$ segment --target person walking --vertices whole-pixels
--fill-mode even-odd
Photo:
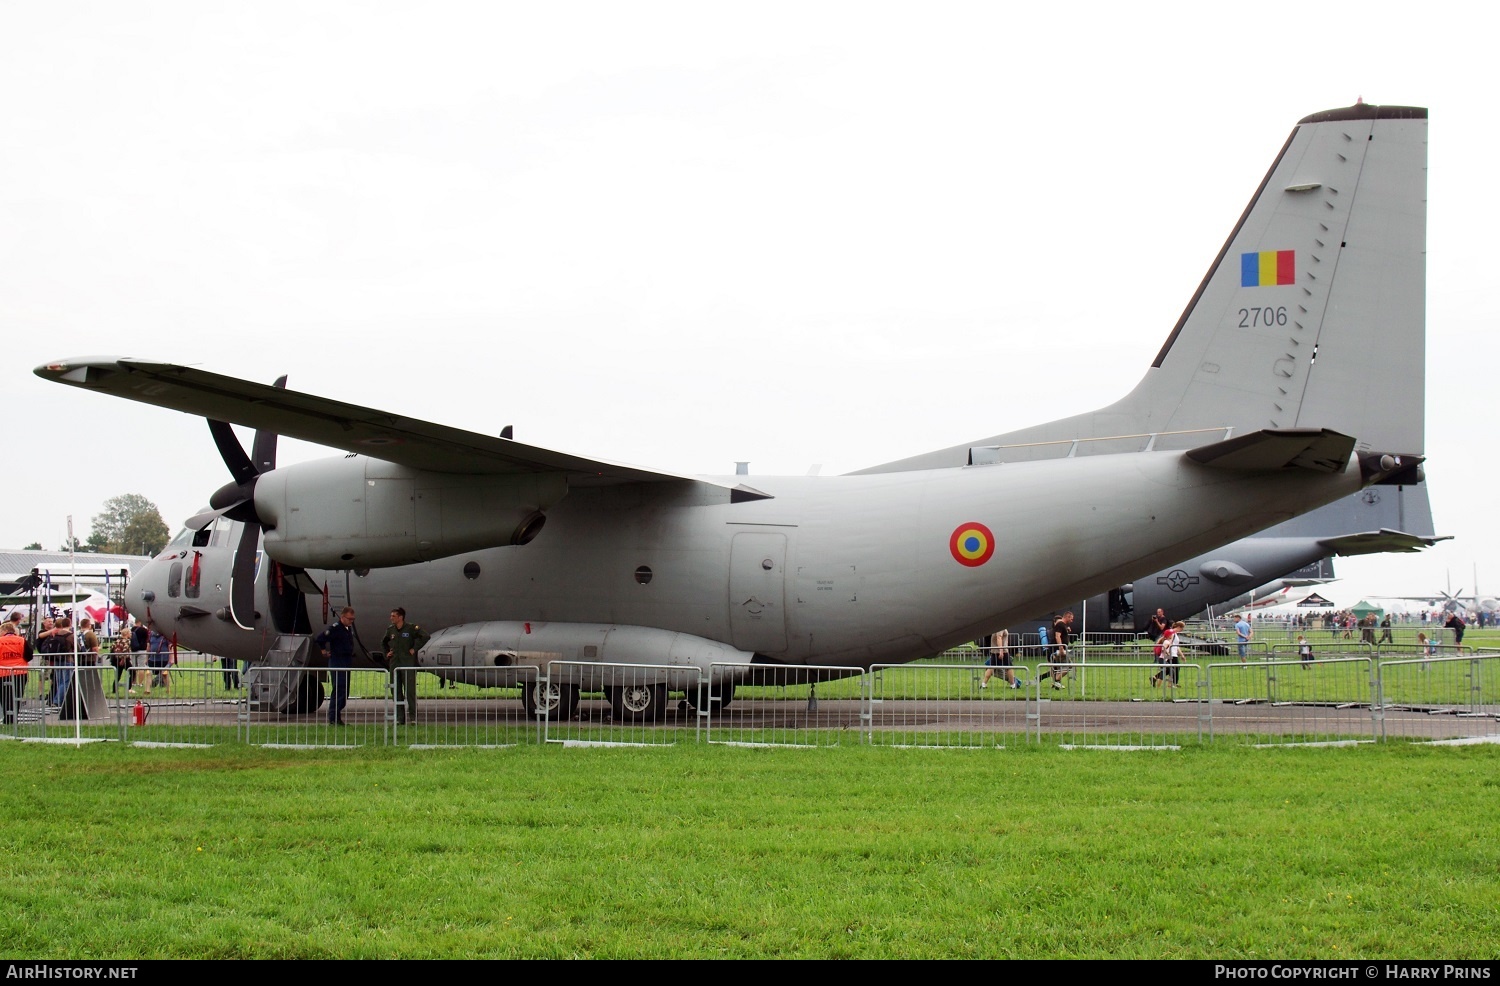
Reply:
[[[385,656],[394,676],[396,715],[397,724],[415,723],[417,706],[417,679],[418,653],[431,637],[418,625],[406,623],[406,611],[401,606],[391,610],[391,621],[381,641]]]
[[[1011,689],[1017,689],[1021,687],[1015,676],[1009,645],[1009,628],[1002,628],[991,636],[989,650],[985,663],[985,669],[980,682],[980,689],[987,688],[988,683],[998,668]]]
[[[355,628],[355,609],[346,605],[341,611],[338,620],[316,635],[314,640],[320,647],[328,663],[330,686],[328,721],[330,725],[345,725],[343,711],[348,701],[351,671],[357,647],[357,632]]]
[[[1181,621],[1175,621],[1170,628],[1170,641],[1164,652],[1165,663],[1163,668],[1164,688],[1177,688],[1179,679],[1182,636],[1185,630],[1185,623]]]
[[[1167,675],[1173,652],[1177,646],[1176,639],[1176,625],[1171,625],[1163,628],[1155,647],[1155,661],[1159,665],[1151,680],[1152,688],[1157,687],[1167,680]]]
[[[1053,650],[1050,673],[1052,678],[1051,688],[1060,690],[1064,688],[1063,678],[1073,669],[1068,662],[1068,646],[1073,638],[1072,627],[1074,616],[1073,611],[1067,611],[1053,622],[1051,632]]]

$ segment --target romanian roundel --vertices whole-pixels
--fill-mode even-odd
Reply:
[[[982,565],[992,557],[995,547],[994,536],[988,527],[978,522],[968,522],[958,526],[950,537],[950,551],[955,560],[964,566],[975,567]]]

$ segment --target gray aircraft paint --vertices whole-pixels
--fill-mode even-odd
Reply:
[[[1245,538],[1135,579],[1131,587],[1134,611],[1128,629],[1145,630],[1151,614],[1162,607],[1170,618],[1189,618],[1211,607],[1243,605],[1250,601],[1249,591],[1262,600],[1282,587],[1281,579],[1321,559],[1379,552],[1413,552],[1448,538],[1435,535],[1426,483],[1408,485],[1370,487]],[[1128,627],[1110,617],[1108,593],[1090,597],[1085,603],[1090,630]],[[1039,618],[1024,620],[1020,627],[1033,629]]]
[[[685,477],[575,456],[168,364],[109,358],[59,361],[37,369],[47,379],[329,445],[353,456],[270,471],[238,490],[279,527],[263,544],[270,557],[302,563],[333,604],[338,586],[367,619],[400,604],[429,630],[489,624],[492,639],[527,621],[549,625],[555,652],[580,660],[601,626],[634,627],[701,639],[681,653],[750,652],[765,662],[859,666],[924,657],[1000,625],[1077,600],[1411,471],[1423,448],[1420,403],[1400,388],[1370,399],[1372,372],[1398,380],[1421,368],[1426,119],[1424,110],[1357,106],[1301,122],[1154,366],[1130,396],[1101,411],[1028,430],[1025,440],[1069,443],[974,459],[970,444],[845,477],[756,477],[753,490],[738,477]],[[226,609],[239,521],[214,521],[217,544],[174,543],[132,582],[131,610],[175,631],[183,644],[227,656],[258,657],[275,637],[267,586],[276,566],[260,564],[252,626],[237,628]],[[1285,285],[1241,287],[1239,253],[1295,250],[1297,279]],[[424,508],[371,488],[382,469],[412,490],[442,490],[438,525],[424,527]],[[1238,308],[1287,310],[1287,323],[1237,328]],[[170,568],[197,564],[196,598],[169,593]],[[516,523],[536,512],[548,518],[536,539],[521,544]]]

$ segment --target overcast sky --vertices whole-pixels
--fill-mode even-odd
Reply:
[[[1430,107],[1427,464],[1436,528],[1455,539],[1421,554],[1338,560],[1344,595],[1500,587],[1494,479],[1497,143],[1490,41],[1468,18],[1431,5],[1336,3],[1049,5],[1042,11],[1004,3],[90,3],[0,2],[0,390],[10,401],[0,547],[62,544],[69,514],[81,539],[107,497],[134,491],[154,501],[174,531],[228,476],[202,420],[42,382],[31,370],[54,358],[102,353],[158,358],[268,382],[285,372],[289,387],[494,435],[508,423],[522,442],[679,472],[839,473],[1096,407],[1123,396],[1149,365],[1294,123],[1306,114],[1364,101]],[[282,465],[328,451],[283,440]]]

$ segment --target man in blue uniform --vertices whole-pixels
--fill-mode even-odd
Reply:
[[[328,662],[331,691],[328,710],[328,722],[332,725],[343,725],[342,712],[348,700],[351,670],[356,652],[355,610],[347,606],[341,610],[339,620],[315,636],[314,640],[321,648]]]

